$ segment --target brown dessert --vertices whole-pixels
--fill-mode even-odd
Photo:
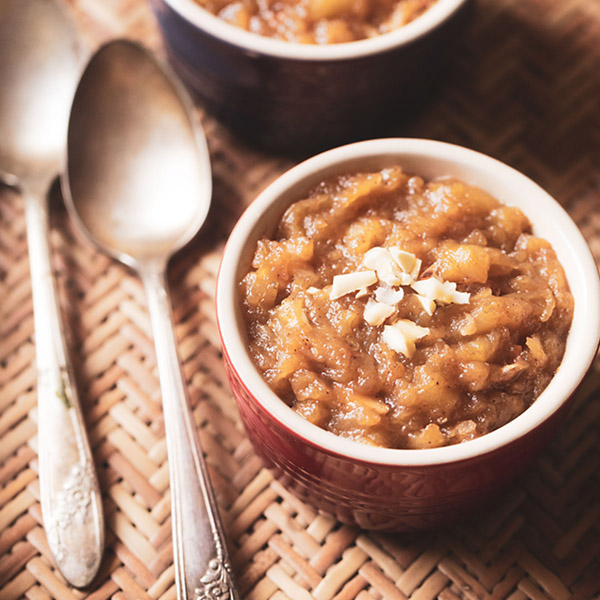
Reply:
[[[309,421],[336,434],[370,444],[394,448],[430,448],[466,441],[491,432],[522,413],[546,387],[561,362],[573,313],[573,299],[563,270],[550,244],[532,234],[530,222],[518,208],[506,206],[482,190],[456,180],[425,181],[394,166],[377,172],[348,174],[325,181],[287,209],[273,238],[259,240],[250,269],[239,285],[253,360],[275,393]]]
[[[224,0],[198,0],[206,9],[228,22],[251,32],[272,38],[301,43],[324,44],[350,42],[390,32],[407,24],[425,12],[437,0]]]

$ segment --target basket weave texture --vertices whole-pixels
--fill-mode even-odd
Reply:
[[[282,488],[261,465],[244,434],[225,379],[214,318],[214,286],[223,241],[239,213],[265,185],[292,164],[288,159],[264,155],[245,147],[211,118],[201,113],[211,151],[215,189],[208,236],[196,240],[172,262],[169,273],[179,349],[211,475],[226,526],[235,570],[244,599],[253,600],[367,600],[492,599],[600,598],[600,376],[593,372],[584,383],[568,422],[549,449],[492,507],[444,531],[415,535],[382,535],[356,530],[316,513]],[[73,231],[56,190],[52,195],[52,246],[68,343],[75,358],[84,409],[104,495],[107,548],[98,578],[87,591],[72,589],[54,569],[41,523],[36,447],[36,381],[31,292],[22,199],[13,191],[0,187],[0,599],[174,599],[169,487],[164,427],[150,325],[141,284],[134,274],[92,248]],[[511,164],[537,181],[564,205],[582,230],[596,257],[600,261],[600,4],[595,0],[479,0],[469,29],[460,43],[449,80],[407,129],[392,134],[439,139],[471,147]],[[91,48],[112,37],[128,36],[162,52],[160,39],[147,3],[140,0],[70,0],[70,5]]]

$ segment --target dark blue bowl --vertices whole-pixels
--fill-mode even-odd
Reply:
[[[302,154],[377,135],[391,135],[398,124],[412,116],[428,95],[434,92],[467,15],[471,0],[440,0],[416,20],[393,32],[365,40],[342,44],[320,45],[297,44],[268,38],[247,32],[223,21],[205,10],[193,0],[150,0],[161,28],[170,61],[175,69],[195,92],[206,109],[241,136],[255,145],[288,154]]]

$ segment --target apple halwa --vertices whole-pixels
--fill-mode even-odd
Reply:
[[[325,44],[349,42],[376,36],[400,28],[424,13],[436,0],[197,0],[202,6],[225,21],[251,32],[268,37],[292,42],[316,44]]]
[[[305,198],[292,204],[282,217],[274,239],[259,240],[250,270],[239,284],[252,357],[271,388],[299,414],[323,429],[364,443],[391,448],[429,448],[463,442],[495,430],[523,412],[546,387],[561,362],[573,313],[573,301],[563,269],[549,243],[533,235],[529,221],[518,208],[504,205],[483,190],[453,179],[427,182],[395,166],[378,172],[349,174],[324,181]]]

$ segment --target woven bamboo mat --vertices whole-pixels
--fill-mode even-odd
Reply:
[[[416,535],[382,535],[354,530],[319,514],[290,495],[262,468],[243,432],[224,377],[213,313],[215,275],[224,238],[243,207],[290,163],[284,159],[259,154],[243,146],[211,119],[202,114],[213,160],[215,190],[209,237],[194,242],[172,262],[170,276],[179,347],[213,481],[227,529],[236,573],[244,598],[251,600],[340,600],[492,598],[496,599],[600,598],[600,436],[600,375],[588,378],[570,418],[553,444],[498,503],[445,531]],[[57,192],[52,197],[52,241],[67,334],[80,378],[85,415],[99,469],[107,524],[107,552],[96,582],[85,592],[70,588],[53,568],[41,523],[36,450],[36,400],[32,308],[22,200],[14,192],[0,189],[0,599],[175,599],[166,448],[150,326],[140,282],[132,273],[92,249],[72,231]],[[451,78],[407,130],[391,133],[442,139],[481,150],[524,171],[560,200],[581,227],[595,254],[600,260],[600,3],[596,0],[479,0],[472,24],[460,44]],[[140,40],[160,52],[160,40],[147,4],[142,0],[70,0],[89,46],[123,34]]]

